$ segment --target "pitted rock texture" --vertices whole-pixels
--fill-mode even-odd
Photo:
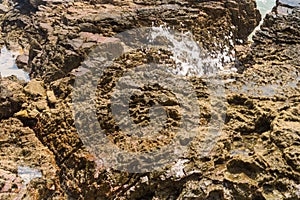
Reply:
[[[21,63],[30,69],[32,80],[28,83],[20,82],[12,78],[1,79],[1,89],[8,92],[1,93],[0,113],[4,142],[0,142],[1,156],[1,172],[3,180],[0,185],[6,199],[98,199],[250,199],[299,199],[300,176],[299,167],[299,50],[299,17],[299,13],[295,7],[293,14],[273,13],[267,16],[261,30],[254,38],[254,43],[250,45],[242,44],[261,19],[254,1],[235,1],[231,0],[213,1],[145,1],[139,0],[115,1],[96,0],[63,3],[51,1],[47,3],[40,1],[19,2],[14,8],[1,15],[1,38],[9,48],[16,43],[28,50],[28,63]],[[225,47],[236,50],[237,59],[235,64],[241,68],[241,74],[233,73],[220,77],[226,82],[225,93],[226,113],[216,111],[215,116],[224,117],[224,126],[216,143],[207,155],[203,155],[202,147],[212,114],[211,95],[206,81],[200,77],[191,77],[187,78],[193,85],[197,95],[200,112],[198,135],[192,141],[186,154],[168,165],[163,170],[144,173],[135,173],[121,172],[106,166],[82,141],[76,129],[72,104],[72,93],[76,76],[80,76],[82,72],[80,66],[95,45],[103,45],[114,40],[113,36],[128,29],[143,27],[153,25],[174,26],[174,30],[192,32],[201,47],[208,51],[223,53]],[[133,150],[135,146],[126,142],[131,140],[131,135],[121,135],[110,116],[109,99],[116,83],[126,70],[153,60],[171,66],[175,65],[169,52],[150,51],[131,52],[115,60],[115,66],[111,67],[99,82],[98,98],[97,102],[99,121],[112,141],[127,150]],[[157,86],[141,88],[142,93],[131,98],[130,111],[131,115],[137,124],[149,123],[147,112],[152,98],[158,96],[164,96],[170,119],[170,124],[175,126],[181,117],[176,100],[170,92],[157,90]],[[42,177],[34,179],[24,188],[15,167],[20,164],[42,171]],[[137,148],[151,149],[153,144],[137,145]],[[7,85],[15,89],[11,92]],[[136,84],[129,81],[128,86]],[[5,162],[14,164],[9,167]],[[215,105],[222,104],[217,101]]]
[[[4,119],[13,116],[13,114],[21,109],[21,105],[26,101],[25,95],[23,92],[23,84],[16,80],[16,77],[12,77],[10,81],[10,79],[6,79],[2,80],[1,78],[0,95],[0,119]]]
[[[178,31],[191,31],[200,45],[206,49],[222,53],[227,45],[231,51],[236,40],[245,40],[259,22],[260,16],[254,1],[187,1],[156,1],[152,2],[140,1],[114,1],[111,3],[104,1],[89,3],[85,1],[81,2],[76,1],[62,4],[57,4],[49,2],[46,6],[40,5],[37,10],[28,15],[19,13],[13,10],[5,15],[2,24],[2,31],[6,38],[13,38],[23,29],[31,34],[23,34],[19,41],[24,47],[30,45],[28,65],[31,70],[31,77],[41,77],[48,82],[62,78],[67,75],[73,69],[77,68],[84,59],[90,48],[105,41],[104,36],[112,36],[116,34],[133,28],[157,26],[162,25],[173,27]]]
[[[52,152],[39,141],[33,130],[23,125],[21,121],[15,118],[11,118],[6,120],[2,120],[0,124],[1,156],[0,174],[1,178],[1,188],[0,199],[40,199],[51,198],[53,199],[66,198],[62,191],[60,185],[58,173],[58,167],[56,164],[55,158]],[[34,172],[36,173],[36,178],[32,177]],[[35,178],[31,182],[31,178]]]

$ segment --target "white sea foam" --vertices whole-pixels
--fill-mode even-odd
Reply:
[[[222,49],[222,52],[209,52],[201,48],[194,39],[192,34],[189,32],[178,34],[173,31],[169,28],[164,26],[160,26],[158,27],[153,27],[151,34],[151,41],[153,42],[158,38],[162,38],[168,41],[168,48],[173,54],[172,59],[176,62],[176,67],[173,71],[174,74],[182,75],[187,76],[191,76],[195,75],[200,76],[207,75],[205,76],[215,75],[219,73],[231,71],[235,71],[235,69],[230,69],[225,70],[224,65],[227,63],[234,61],[234,51],[231,50],[229,46],[223,46],[220,44],[214,44]],[[230,35],[226,36],[230,43],[234,44]]]

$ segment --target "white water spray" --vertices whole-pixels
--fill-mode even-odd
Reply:
[[[173,55],[171,58],[175,61],[176,67],[173,71],[174,74],[186,76],[211,76],[227,71],[223,68],[225,64],[234,61],[234,52],[230,52],[230,47],[224,47],[222,52],[210,52],[210,53],[205,50],[200,48],[190,32],[179,34],[174,34],[171,29],[164,26],[160,26],[158,27],[153,27],[150,36],[150,41],[153,42],[158,39],[162,38],[168,41],[168,48],[172,51]],[[235,71],[235,69],[231,69],[228,71]]]

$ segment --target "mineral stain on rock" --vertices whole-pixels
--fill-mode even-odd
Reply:
[[[1,1],[0,12],[0,41],[2,48],[0,56],[1,71],[0,90],[0,199],[154,199],[206,199],[249,200],[300,199],[300,78],[300,38],[299,1],[277,0],[274,8],[264,18],[260,29],[254,34],[252,43],[247,42],[247,38],[260,23],[261,17],[257,6],[270,1],[210,0],[201,1],[179,0],[174,1],[138,0],[47,1],[27,0]],[[88,130],[94,130],[94,124],[89,123],[91,118],[80,121],[80,112],[74,117],[74,84],[80,76],[87,76],[96,87],[84,111],[94,110],[98,121],[110,146],[101,146],[102,149],[114,147],[116,152],[120,149],[130,152],[149,152],[153,149],[158,150],[172,142],[176,135],[176,130],[186,116],[197,116],[196,136],[189,140],[189,127],[184,127],[187,131],[185,137],[179,138],[179,145],[187,145],[187,150],[177,159],[170,161],[168,157],[159,154],[141,161],[151,164],[158,159],[168,164],[159,170],[142,173],[133,172],[141,163],[138,156],[132,156],[131,171],[120,171],[104,162],[111,154],[95,152],[84,142],[85,138],[80,137],[77,129],[79,125]],[[112,98],[120,84],[129,88],[136,88],[137,83],[129,79],[122,79],[131,70],[150,63],[163,66],[176,76],[183,78],[191,84],[196,97],[195,103],[199,108],[197,113],[180,103],[170,88],[162,87],[162,80],[141,87],[123,104],[120,98],[117,105],[124,106],[136,127],[145,127],[151,123],[151,117],[157,117],[154,121],[164,125],[161,132],[152,131],[135,135],[119,124],[126,123],[113,115]],[[126,42],[138,42],[134,36],[129,34],[122,38],[115,38],[122,33],[144,27],[151,27],[157,30],[156,45],[164,42],[164,36],[169,36],[172,31],[192,36],[192,40],[180,41],[180,37],[168,38],[177,43],[169,48],[146,48],[126,49]],[[101,50],[97,53],[112,59],[124,47],[127,52],[104,66],[99,54],[92,54],[97,46]],[[9,50],[15,43],[29,51],[16,57]],[[106,68],[99,80],[88,74]],[[90,89],[82,81],[82,99]],[[98,136],[91,134],[89,140],[97,144]],[[191,100],[189,94],[184,92],[187,105]],[[208,131],[215,133],[215,137],[206,138]],[[203,146],[212,145],[208,152],[203,152]],[[178,81],[173,84],[179,89],[183,88]],[[199,58],[208,64],[201,65],[197,62]],[[210,84],[216,78],[220,85]],[[23,70],[30,72],[31,81]],[[213,127],[209,127],[212,120],[216,122]],[[205,53],[199,55],[199,48]],[[181,54],[173,53],[177,49]],[[196,73],[205,71],[210,73]]]

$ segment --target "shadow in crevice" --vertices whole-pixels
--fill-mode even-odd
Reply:
[[[28,0],[13,0],[12,3],[14,4],[14,8],[18,10],[20,13],[25,15],[29,15],[37,11],[37,6],[43,2],[41,1],[39,2],[38,0],[32,1],[32,3]]]

